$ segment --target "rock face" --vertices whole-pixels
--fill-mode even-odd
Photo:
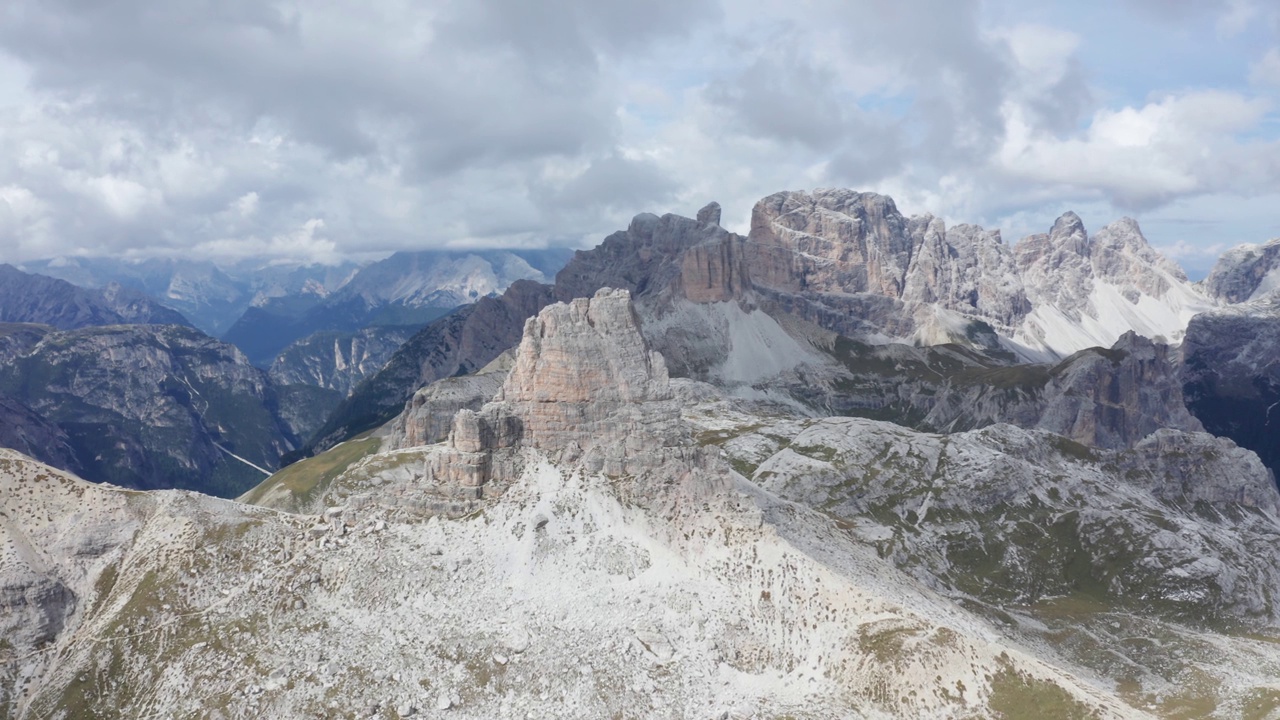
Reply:
[[[890,421],[916,429],[939,432],[960,432],[1002,423],[1052,432],[1092,448],[1127,449],[1163,427],[1196,433],[1205,429],[1184,405],[1178,363],[1168,347],[1129,332],[1110,349],[1086,349],[1058,363],[1003,365],[976,352],[950,346],[914,348],[899,345],[871,346],[840,339],[831,351],[847,373],[836,376],[828,391],[812,381],[792,391],[816,407],[826,407],[844,414]]]
[[[11,448],[52,466],[75,472],[83,472],[70,439],[63,430],[24,404],[12,398],[0,396],[0,448]]]
[[[14,324],[0,323],[0,364],[7,363],[19,356],[35,345],[49,333],[53,328],[47,325],[31,324]]]
[[[1017,273],[1012,251],[1002,241],[999,231],[987,231],[972,225],[958,225],[948,230],[940,219],[927,216],[911,221],[912,234],[920,238],[904,291],[904,301],[917,304],[936,304],[944,308],[972,314],[1008,332],[1016,328],[1032,307]]]
[[[454,418],[461,409],[478,410],[500,390],[510,369],[512,355],[505,354],[478,373],[440,379],[417,391],[394,422],[385,446],[393,448],[408,448],[440,442],[447,438],[452,427]]]
[[[721,207],[719,203],[713,201],[699,210],[696,217],[697,221],[704,224],[720,225],[721,219]]]
[[[525,320],[555,300],[553,288],[529,281],[518,281],[498,298],[485,298],[431,323],[415,335],[396,351],[383,369],[371,377],[342,402],[308,444],[311,452],[326,449],[348,438],[387,422],[400,412],[416,390],[441,378],[472,373],[485,366],[519,341]]]
[[[515,354],[513,367],[495,398],[478,412],[460,410],[448,440],[449,452],[441,455],[435,470],[436,478],[465,487],[481,487],[491,482],[508,483],[522,471],[520,449],[532,449],[546,454],[557,465],[616,478],[626,477],[678,485],[710,459],[700,452],[680,417],[680,409],[672,394],[664,360],[643,338],[628,290],[602,289],[592,297],[551,305],[526,323],[522,341]]]
[[[168,324],[189,326],[189,322],[177,312],[164,307],[140,293],[114,284],[100,290],[80,288],[58,279],[24,273],[9,265],[0,265],[0,323],[37,323],[65,329],[122,324]]]
[[[915,243],[909,233],[907,220],[899,213],[892,199],[880,195],[843,190],[831,190],[811,194],[788,192],[775,194],[758,202],[753,211],[749,241],[753,247],[752,277],[759,285],[790,292],[812,291],[823,292],[871,293],[897,299],[902,297]]]
[[[92,576],[137,529],[120,496],[80,487],[78,495],[74,481],[13,451],[0,448],[0,603],[7,611],[0,615],[0,637],[6,640],[5,652],[20,655],[48,648],[68,625],[73,625],[83,611],[83,599],[73,589],[82,584],[86,574]],[[87,502],[83,508],[77,508],[86,492],[102,504],[93,509]],[[77,519],[77,532],[66,532],[65,525],[69,516]],[[2,702],[12,702],[12,696],[7,692]],[[100,520],[103,515],[111,519],[105,523]],[[43,513],[31,512],[33,505]]]
[[[1186,410],[1177,366],[1169,348],[1131,332],[1125,335],[1109,350],[1096,349],[1081,351],[1050,370],[1050,379],[1044,391],[1045,405],[1040,418],[1034,427],[1056,433],[1092,447],[1115,449],[1131,447],[1162,428],[1199,432],[1205,428]]]
[[[672,214],[658,216],[643,212],[632,220],[627,230],[611,234],[597,247],[589,251],[579,251],[557,276],[555,290],[557,299],[564,301],[581,297],[589,297],[603,287],[629,290],[634,296],[658,293],[673,286],[681,272],[680,259],[689,250],[732,240],[737,237],[719,226]],[[686,286],[699,284],[686,281]]]
[[[1079,320],[1082,311],[1088,303],[1092,287],[1092,265],[1090,261],[1090,244],[1081,219],[1074,213],[1068,212],[1056,220],[1049,233],[1029,236],[1015,246],[1016,265],[1023,276],[1023,283],[1037,303],[1056,307],[1068,318]]]
[[[1204,289],[1210,296],[1228,303],[1239,303],[1260,298],[1280,288],[1280,251],[1280,239],[1275,239],[1261,245],[1243,245],[1229,250],[1221,256],[1203,283]]]
[[[1255,451],[1272,470],[1280,471],[1280,417],[1275,414],[1280,398],[1280,298],[1273,294],[1261,300],[1202,314],[1192,319],[1181,347],[1182,376],[1187,406],[1211,433],[1230,438],[1242,446]]]
[[[747,241],[748,273],[756,286],[791,295],[793,307],[804,297],[852,310],[850,296],[860,297],[862,306],[854,314],[866,320],[864,327],[838,327],[814,308],[799,308],[801,314],[828,329],[856,337],[891,336],[928,343],[965,340],[964,324],[975,321],[990,325],[1025,356],[1061,357],[1090,346],[1109,346],[1128,330],[1176,341],[1191,316],[1214,303],[1194,289],[1179,268],[1148,245],[1133,219],[1118,220],[1090,239],[1079,217],[1069,212],[1057,220],[1049,233],[1027,237],[1010,249],[1002,243],[999,234],[966,224],[947,229],[940,219],[927,215],[906,219],[887,196],[843,190],[822,190],[811,193],[783,192],[764,199],[754,208],[751,233]],[[938,318],[938,309],[952,315]]]
[[[639,304],[628,290],[604,289],[566,303],[550,303],[525,321],[509,370],[489,403],[456,412],[446,443],[380,449],[378,436],[345,443],[263,483],[286,492],[298,515],[179,492],[137,493],[83,483],[28,461],[0,468],[0,597],[12,611],[0,624],[13,639],[0,652],[0,714],[18,716],[199,715],[213,705],[236,717],[399,714],[434,706],[461,717],[780,716],[798,711],[816,717],[996,717],[1058,709],[1068,717],[1140,717],[1151,704],[1169,716],[1192,707],[1245,708],[1280,672],[1280,646],[1256,640],[1280,625],[1280,494],[1256,456],[1219,437],[1146,426],[1135,415],[1180,422],[1153,401],[1168,389],[1168,350],[1133,336],[1056,364],[1004,367],[968,347],[883,345],[866,352],[812,330],[810,353],[823,344],[869,377],[875,371],[924,398],[926,380],[945,393],[971,393],[962,405],[1018,408],[1096,442],[1130,443],[1121,450],[1091,448],[1054,433],[1002,424],[943,436],[860,418],[810,416],[810,408],[733,397],[710,384],[671,376],[645,330],[711,312],[734,316],[733,352],[798,339],[773,316],[732,303],[692,304],[673,281]],[[427,433],[447,403],[466,404],[475,393],[449,378],[418,393],[393,433]],[[287,499],[270,488],[244,500]]]
[[[416,332],[415,328],[400,326],[363,328],[353,333],[324,332],[315,334],[294,343],[282,351],[271,364],[269,375],[279,385],[307,385],[334,391],[345,397],[362,381],[382,369],[397,349]]]
[[[630,713],[659,718],[794,713],[797,703],[815,717],[992,715],[1026,686],[1074,712],[1125,718],[1125,704],[1082,679],[1035,641],[1024,643],[886,565],[870,546],[841,530],[828,516],[776,499],[738,480],[677,516],[626,500],[627,478],[593,478],[538,458],[482,513],[457,520],[367,505],[331,506],[316,517],[292,516],[186,493],[131,493],[82,483],[29,462],[15,472],[0,464],[0,594],[21,598],[0,621],[12,646],[2,649],[0,712],[12,717],[207,714],[210,700],[232,717],[309,717],[331,713],[364,717],[438,707],[464,718],[531,716],[615,717]],[[1209,676],[1238,671],[1243,639],[1222,636],[1215,645],[1232,662],[1212,662]],[[1248,656],[1260,676],[1271,670],[1269,644]],[[66,589],[32,596],[23,577]],[[31,653],[27,634],[40,627],[43,652]],[[35,549],[31,556],[12,551],[14,537]],[[362,492],[366,500],[386,497],[383,485]],[[655,672],[685,678],[679,683],[654,682]],[[77,517],[76,532],[50,518]],[[1248,691],[1223,682],[1232,699]],[[386,637],[396,637],[397,652],[386,653]],[[201,677],[201,693],[191,693],[191,677]],[[404,453],[380,455],[389,464]],[[333,622],[335,606],[346,622]]]
[[[1223,438],[1161,429],[1128,450],[1095,452],[1051,434],[1001,425],[939,437],[862,419],[832,418],[800,422],[752,423],[724,446],[732,462],[767,490],[795,502],[824,509],[851,522],[896,565],[946,593],[998,605],[1030,606],[1049,596],[1093,597],[1109,605],[1201,623],[1251,618],[1269,623],[1280,614],[1271,591],[1280,581],[1280,552],[1267,540],[1280,532],[1280,499],[1271,476],[1254,455]]]
[[[322,451],[349,437],[395,418],[416,390],[440,378],[475,372],[521,341],[524,322],[552,302],[590,296],[603,287],[626,289],[638,297],[669,300],[672,287],[703,287],[704,297],[729,297],[746,286],[742,277],[682,281],[682,269],[698,265],[692,260],[682,267],[681,258],[704,250],[711,259],[734,251],[719,246],[735,242],[736,236],[715,225],[677,216],[637,215],[626,231],[614,233],[591,251],[579,251],[558,274],[554,287],[520,280],[497,298],[486,298],[429,324],[399,349],[383,369],[354,391],[308,444],[308,452]]]
[[[79,468],[87,478],[135,488],[179,487],[236,496],[261,480],[267,470],[278,467],[278,458],[295,442],[277,417],[278,397],[266,374],[248,364],[242,353],[193,329],[176,326],[133,325],[50,333],[28,351],[0,368],[0,394],[13,397],[65,433]]]

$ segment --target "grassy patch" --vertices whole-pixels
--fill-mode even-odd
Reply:
[[[1280,690],[1272,688],[1254,688],[1246,698],[1242,711],[1242,717],[1246,720],[1266,720],[1274,716],[1275,711],[1280,708]]]
[[[381,441],[366,434],[364,437],[355,439],[339,445],[317,456],[300,461],[281,470],[241,497],[240,501],[251,504],[263,504],[265,500],[278,509],[294,511],[311,501],[326,489],[340,475],[357,461],[378,451]],[[285,493],[285,498],[280,498],[282,488]]]
[[[1009,664],[1005,664],[1002,670],[993,677],[991,684],[990,708],[1000,720],[1094,720],[1101,717],[1094,709],[1077,699],[1056,683],[1032,677],[1017,671]]]

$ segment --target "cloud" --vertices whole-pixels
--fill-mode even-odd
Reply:
[[[1280,48],[1273,47],[1261,58],[1250,66],[1249,80],[1253,85],[1269,89],[1280,89]]]
[[[1207,246],[1193,244],[1185,240],[1180,240],[1171,244],[1154,246],[1157,250],[1167,257],[1180,261],[1191,260],[1201,262],[1207,259],[1211,262],[1227,249],[1225,244],[1217,243]]]
[[[1252,21],[1260,15],[1260,9],[1254,0],[1228,0],[1226,9],[1216,22],[1215,27],[1219,36],[1231,38],[1239,35],[1247,29]]]
[[[1261,196],[1280,192],[1271,97],[1280,85],[1280,55],[1242,56],[1275,12],[1263,5],[1235,0],[1138,0],[1064,15],[1051,3],[891,0],[618,0],[500,0],[259,2],[10,0],[0,24],[0,262],[71,253],[242,257],[255,252],[317,259],[429,247],[594,242],[641,211],[692,213],[712,198],[725,205],[725,224],[744,230],[752,202],[779,189],[840,185],[893,193],[902,209],[976,222],[1020,218],[1033,225],[1070,203],[1132,213],[1191,198]],[[1142,57],[1170,59],[1158,85],[1133,90],[1131,69],[1099,51],[1120,36]],[[1221,79],[1230,51],[1240,54],[1232,85]],[[1163,33],[1142,33],[1155,20]]]
[[[1202,91],[1168,96],[1143,106],[1097,111],[1082,136],[1065,138],[1036,132],[1024,119],[1018,106],[1007,106],[1009,132],[996,161],[1001,170],[1017,180],[1098,191],[1120,208],[1148,209],[1178,197],[1229,187],[1245,192],[1251,187],[1274,185],[1280,174],[1280,146],[1274,141],[1247,140],[1241,136],[1254,129],[1270,109],[1266,101],[1223,91]]]
[[[343,258],[333,240],[324,236],[325,223],[322,219],[311,218],[295,229],[268,238],[248,237],[207,240],[196,244],[192,250],[199,256],[230,263],[249,258],[265,256],[272,257],[289,258],[308,263],[336,264]]]

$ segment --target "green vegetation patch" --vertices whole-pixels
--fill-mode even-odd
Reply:
[[[1095,720],[1101,717],[1095,709],[1077,699],[1056,683],[1036,678],[1017,671],[1007,660],[1003,668],[992,679],[989,706],[999,720]]]
[[[323,453],[285,467],[242,496],[239,501],[251,504],[262,504],[266,501],[271,501],[269,506],[284,510],[293,511],[315,499],[322,492],[339,476],[355,463],[379,450],[382,441],[367,434],[339,445]],[[289,507],[280,507],[280,488],[287,492]]]

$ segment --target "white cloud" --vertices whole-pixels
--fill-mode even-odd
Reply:
[[[313,218],[287,232],[264,239],[253,236],[237,238],[222,238],[199,243],[192,249],[199,256],[230,262],[255,257],[289,258],[309,263],[337,264],[343,257],[333,240],[322,235],[325,225],[323,219]]]
[[[1098,67],[1099,28],[1125,14],[1093,9],[1072,30],[1052,21],[1047,4],[1007,3],[1009,12],[996,18],[980,0],[805,0],[799,5],[771,0],[559,0],[548,5],[512,0],[373,1],[360,6],[336,4],[121,0],[109,11],[74,0],[15,0],[0,30],[0,188],[21,188],[27,195],[0,196],[0,261],[76,253],[339,256],[437,246],[594,242],[641,211],[693,212],[712,198],[724,204],[726,225],[745,230],[751,204],[775,190],[840,185],[891,193],[905,211],[932,211],[959,221],[1015,221],[1039,228],[1044,214],[1084,204],[1106,213],[1194,197],[1280,194],[1270,107],[1241,88],[1185,87],[1176,63],[1168,68],[1169,86],[1124,90],[1128,67]],[[1212,3],[1130,0],[1176,31],[1253,26],[1272,16],[1269,10],[1227,0]],[[1257,88],[1280,88],[1280,49],[1254,62],[1251,77]],[[1210,32],[1172,54],[1223,49]],[[1130,33],[1135,55],[1153,56],[1155,39]]]
[[[1221,37],[1232,38],[1243,33],[1260,14],[1260,10],[1255,0],[1228,0],[1226,8],[1215,24],[1217,34]]]
[[[135,217],[146,208],[162,201],[158,192],[150,189],[131,179],[108,175],[86,179],[83,186],[88,194],[97,200],[110,212],[119,219],[128,220]]]
[[[236,199],[232,204],[232,208],[243,218],[248,218],[254,215],[258,209],[260,197],[256,192],[251,191]]]
[[[1025,81],[1042,89],[1048,88],[1061,81],[1071,70],[1071,62],[1081,42],[1081,38],[1073,32],[1038,24],[1022,24],[1011,27],[998,28],[991,33],[993,37],[1005,40]]]
[[[1215,243],[1205,246],[1191,243],[1186,240],[1179,240],[1171,244],[1163,245],[1156,245],[1155,249],[1167,257],[1181,262],[1189,260],[1200,261],[1207,259],[1215,259],[1228,248],[1224,243]]]
[[[1251,65],[1249,79],[1253,85],[1271,89],[1280,89],[1280,48],[1273,47],[1260,59]]]
[[[1242,140],[1240,135],[1255,129],[1268,110],[1267,102],[1224,91],[1198,91],[1164,98],[1137,108],[1098,111],[1081,137],[1061,138],[1032,130],[1022,117],[1022,110],[1013,104],[1005,107],[1009,133],[995,161],[1000,170],[1020,180],[1098,191],[1121,207],[1147,208],[1183,195],[1229,187],[1245,191],[1251,186],[1274,186],[1280,171],[1280,147],[1273,141]]]

